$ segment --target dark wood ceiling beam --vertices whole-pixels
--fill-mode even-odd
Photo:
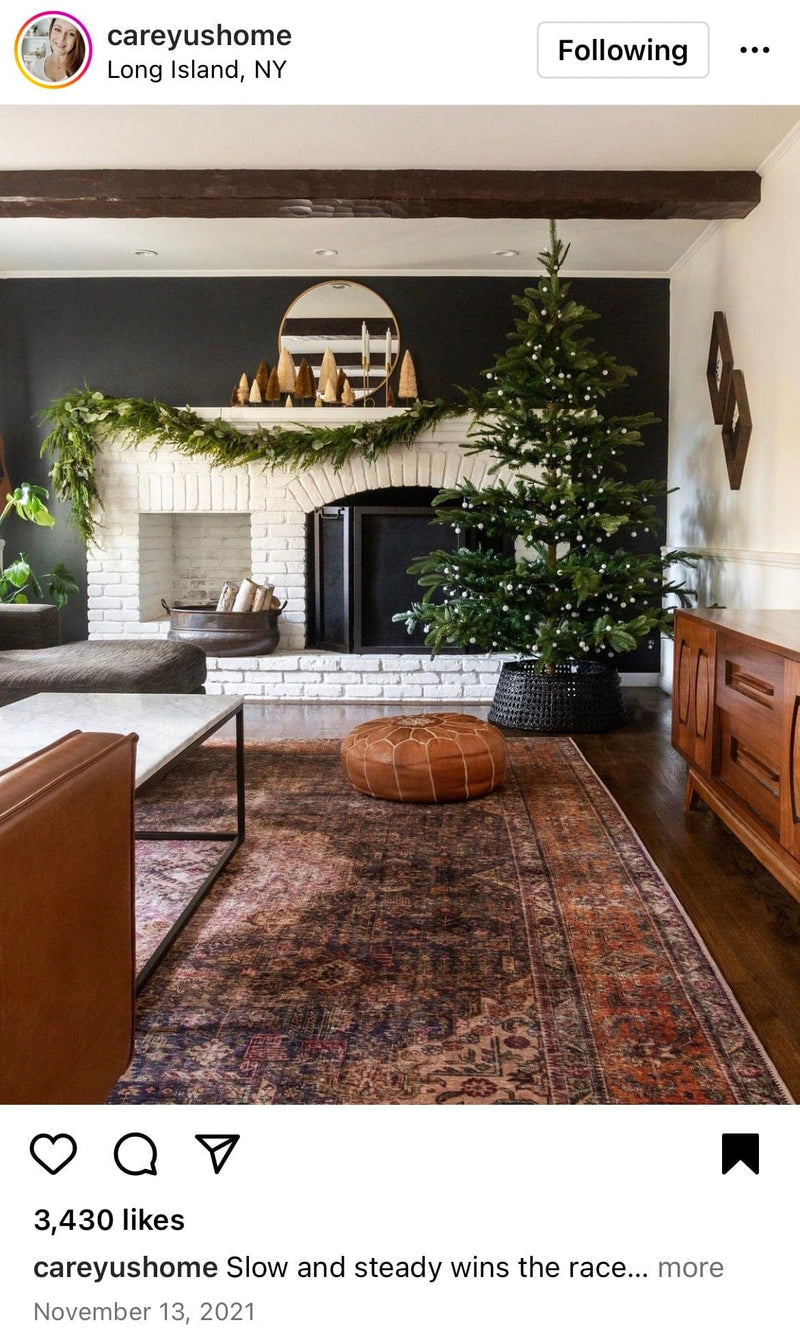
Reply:
[[[64,170],[0,172],[0,217],[99,218],[141,217],[276,218],[284,217],[473,218],[724,219],[745,217],[760,201],[760,177],[753,171],[687,172],[368,170]]]

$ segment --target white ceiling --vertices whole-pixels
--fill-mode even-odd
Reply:
[[[800,107],[411,107],[151,108],[0,108],[0,169],[155,168],[407,168],[629,170],[756,170],[800,121]],[[256,220],[162,219],[82,220],[0,219],[0,275],[111,274],[374,274],[379,273],[530,274],[547,231],[544,221],[436,219],[429,220],[323,219]],[[709,225],[696,221],[620,221],[572,220],[560,229],[572,247],[567,269],[579,273],[666,274]],[[494,257],[494,250],[514,248],[520,255],[512,260]],[[315,257],[316,248],[336,249],[337,258]],[[140,248],[157,251],[155,259],[134,257]]]

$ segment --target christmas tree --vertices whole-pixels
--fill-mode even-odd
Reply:
[[[508,350],[486,374],[489,384],[467,450],[491,452],[495,459],[489,485],[480,489],[465,481],[438,494],[434,501],[437,519],[453,526],[460,539],[456,551],[436,551],[412,564],[426,596],[396,620],[405,620],[410,633],[419,623],[433,652],[452,644],[469,651],[522,654],[544,672],[599,654],[607,656],[635,649],[641,641],[671,630],[671,616],[661,599],[672,595],[685,606],[693,594],[665,575],[670,564],[693,560],[687,552],[641,552],[642,538],[655,537],[658,523],[654,501],[667,492],[667,485],[653,480],[627,481],[624,457],[642,443],[641,430],[657,421],[653,415],[617,416],[606,412],[606,403],[636,372],[597,350],[582,328],[599,316],[570,297],[570,284],[559,278],[569,249],[561,243],[551,220],[549,249],[538,257],[547,274],[513,301],[520,310]]]

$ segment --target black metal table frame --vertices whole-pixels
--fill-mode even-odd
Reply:
[[[156,948],[136,977],[136,993],[140,992],[177,937],[194,913],[245,837],[245,793],[243,704],[241,704],[194,741],[146,781],[148,785],[164,777],[186,753],[213,735],[234,717],[236,735],[235,764],[237,821],[235,832],[175,830],[137,830],[134,837],[138,840],[176,841],[187,840],[225,842],[226,846],[216,863]]]

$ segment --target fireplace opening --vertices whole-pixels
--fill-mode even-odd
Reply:
[[[237,580],[252,571],[251,546],[251,519],[249,514],[228,512],[143,513],[138,518],[139,588],[139,620],[145,621],[163,618],[162,598],[170,606],[178,600],[198,605],[216,602],[225,582],[232,578]]]
[[[424,594],[416,576],[406,571],[413,560],[437,549],[453,551],[468,538],[456,536],[452,527],[436,521],[432,501],[439,490],[425,487],[391,487],[347,496],[314,511],[307,517],[307,646],[334,651],[361,653],[409,653],[427,649],[420,626],[410,635],[402,622],[393,622],[393,615],[406,610]]]

